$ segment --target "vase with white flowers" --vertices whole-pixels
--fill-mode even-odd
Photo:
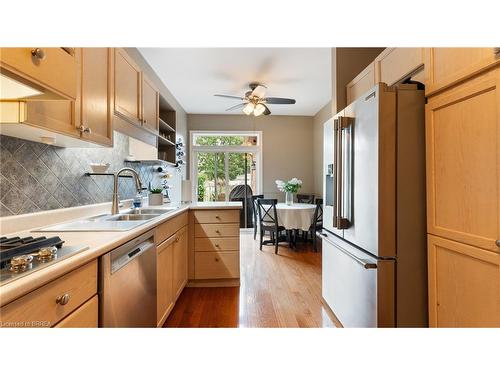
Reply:
[[[297,193],[300,189],[302,185],[302,181],[301,180],[294,177],[290,180],[288,181],[276,180],[276,184],[279,190],[283,192],[285,192],[285,201],[287,205],[292,205],[293,203],[293,195]]]

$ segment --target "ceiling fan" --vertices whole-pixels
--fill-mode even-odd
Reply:
[[[249,84],[250,90],[246,92],[244,97],[230,95],[216,94],[214,96],[233,99],[241,100],[242,102],[225,110],[229,111],[241,108],[246,115],[254,114],[254,116],[267,115],[272,114],[267,105],[270,104],[295,104],[297,100],[293,99],[276,97],[265,97],[267,87],[259,83],[254,82]]]

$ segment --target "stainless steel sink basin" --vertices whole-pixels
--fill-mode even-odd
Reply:
[[[152,219],[156,217],[160,216],[160,214],[120,214],[106,219],[106,221],[144,221]]]

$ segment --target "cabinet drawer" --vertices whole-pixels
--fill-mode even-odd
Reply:
[[[195,238],[195,252],[218,251],[239,251],[239,237],[232,237],[230,238]]]
[[[195,279],[209,279],[232,278],[239,278],[239,252],[200,252],[195,254]]]
[[[235,237],[239,236],[239,224],[195,224],[195,237]]]
[[[0,49],[0,65],[7,70],[16,75],[48,90],[56,94],[53,99],[71,99],[76,99],[77,89],[78,65],[74,51],[70,49],[71,54],[66,50],[62,48],[41,48],[45,56],[41,59],[33,58],[32,53],[33,48],[4,48]]]
[[[96,295],[64,319],[55,326],[57,328],[98,328],[98,296]]]
[[[404,78],[423,65],[423,48],[387,48],[375,61],[378,66],[379,77],[378,81],[386,83],[388,85],[392,85]]]
[[[187,212],[185,212],[172,218],[161,224],[156,228],[155,235],[155,243],[158,244],[162,242],[171,236],[180,229],[188,224],[188,216]]]
[[[0,321],[2,326],[37,327],[45,327],[52,326],[68,315],[97,293],[97,259],[43,286],[1,308]],[[63,305],[56,300],[66,294],[70,297],[67,303]]]
[[[240,219],[239,210],[198,210],[194,212],[195,222],[200,223],[239,223]]]

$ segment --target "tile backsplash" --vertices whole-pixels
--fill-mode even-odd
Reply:
[[[114,148],[62,148],[2,135],[0,137],[0,216],[7,216],[60,208],[86,205],[111,201],[113,189],[113,176],[86,176],[85,172],[91,172],[89,164],[93,162],[111,163],[108,171],[114,172],[125,166],[131,167],[138,172],[146,188],[150,181],[153,186],[159,186],[161,182],[160,174],[153,170],[153,165],[147,164],[129,163],[125,162],[125,158],[128,154],[128,146],[129,138],[118,132],[114,132]],[[119,193],[120,199],[132,198],[135,194],[135,185],[132,178],[120,178],[119,185]],[[167,170],[173,175],[175,180],[179,180],[177,173],[172,167],[168,166]]]

